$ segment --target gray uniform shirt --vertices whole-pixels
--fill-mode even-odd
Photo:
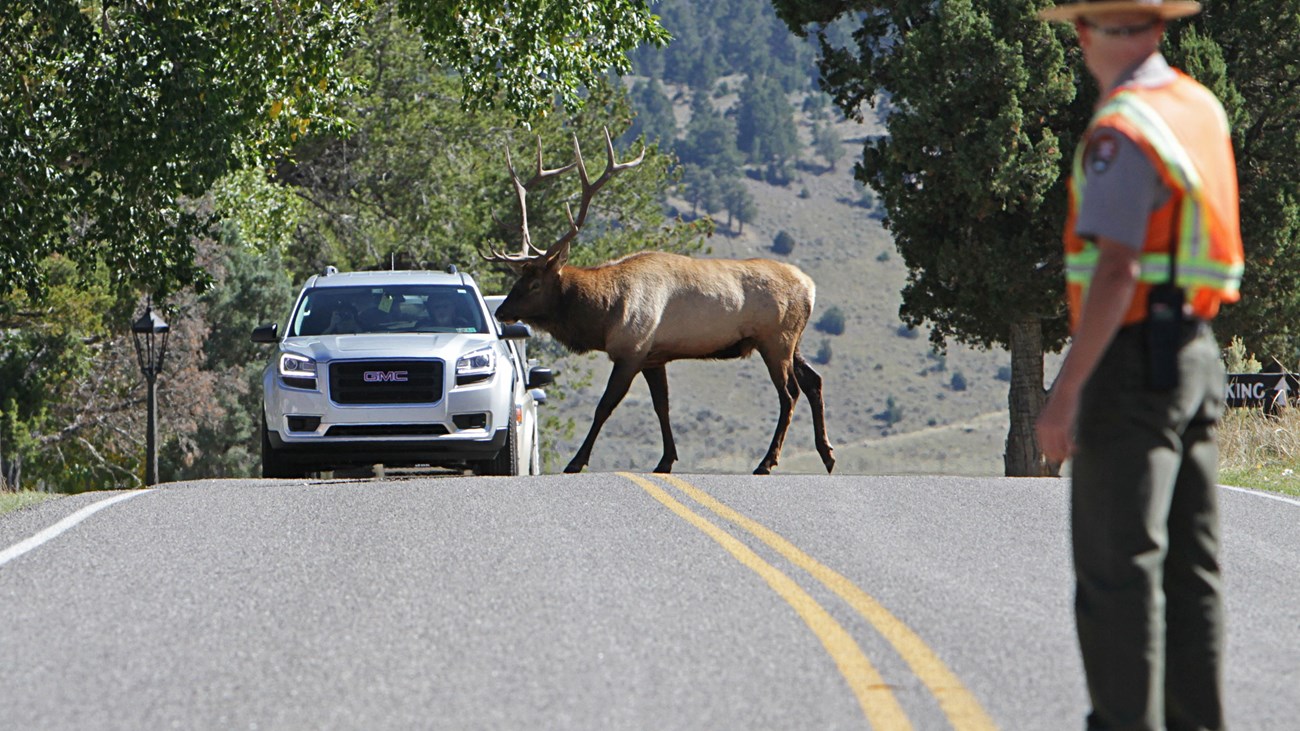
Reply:
[[[1150,213],[1166,202],[1170,194],[1152,163],[1134,141],[1116,130],[1106,129],[1093,134],[1084,153],[1085,187],[1075,226],[1075,233],[1082,238],[1093,240],[1099,237],[1111,239],[1140,250],[1145,240]],[[1154,54],[1122,76],[1115,85],[1160,86],[1173,80],[1176,76],[1161,54]]]

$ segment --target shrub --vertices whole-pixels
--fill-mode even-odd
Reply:
[[[775,237],[772,244],[772,250],[776,253],[782,255],[789,255],[793,250],[795,246],[795,239],[787,231],[781,230]]]
[[[1234,336],[1224,354],[1225,366],[1228,373],[1259,373],[1263,365],[1252,354],[1248,354],[1240,337]]]
[[[886,406],[884,410],[876,414],[874,418],[885,423],[886,427],[892,427],[903,419],[903,407],[897,403],[894,397],[891,395],[887,397]]]
[[[829,364],[832,358],[832,348],[829,339],[823,339],[819,348],[814,357],[815,362],[822,365]]]
[[[955,371],[952,376],[951,385],[952,390],[957,391],[965,391],[968,386],[967,381],[963,374],[959,371]]]
[[[837,307],[830,307],[814,325],[816,330],[832,335],[840,335],[844,333],[845,329],[845,318],[843,312]]]

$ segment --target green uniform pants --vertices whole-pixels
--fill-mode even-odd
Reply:
[[[1219,351],[1207,324],[1188,324],[1179,354],[1180,386],[1169,392],[1152,392],[1145,387],[1146,350],[1140,325],[1121,329],[1083,391],[1077,426],[1077,448],[1072,469],[1072,535],[1076,582],[1076,621],[1092,708],[1088,729],[1174,730],[1223,728],[1222,695],[1223,614],[1218,554],[1220,540],[1216,496],[1218,449],[1215,429],[1224,409],[1225,375]]]

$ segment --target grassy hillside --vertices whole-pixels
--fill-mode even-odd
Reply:
[[[807,149],[796,181],[784,188],[746,178],[745,184],[759,205],[758,219],[739,233],[725,231],[725,213],[708,255],[719,257],[768,257],[791,262],[806,271],[818,284],[814,322],[832,306],[846,315],[843,335],[827,335],[808,327],[801,350],[811,358],[829,341],[831,361],[815,366],[824,377],[829,436],[837,451],[837,472],[869,474],[892,473],[1001,474],[1006,431],[1009,355],[1003,350],[984,352],[951,343],[946,356],[932,354],[926,331],[906,333],[897,316],[907,270],[877,215],[859,203],[863,196],[852,180],[852,164],[861,157],[864,138],[883,132],[878,123],[858,124],[842,121],[836,125],[845,146],[844,159],[831,171]],[[672,363],[668,368],[674,427],[680,460],[675,469],[685,472],[750,472],[765,452],[775,425],[778,399],[760,357],[740,361]],[[591,458],[590,470],[651,470],[662,452],[659,431],[644,381],[639,380],[602,431]],[[555,364],[571,384],[585,371],[591,372],[591,385],[545,407],[575,420],[577,427],[571,438],[550,438],[559,459],[547,469],[561,470],[582,441],[609,373],[609,360],[599,355],[567,358]],[[801,398],[777,472],[823,472],[814,448],[809,410]],[[797,245],[788,257],[771,252],[772,241],[780,230],[793,236]],[[802,118],[799,132],[807,144],[812,125]],[[679,106],[680,129],[690,111]],[[721,108],[734,100],[718,98]]]

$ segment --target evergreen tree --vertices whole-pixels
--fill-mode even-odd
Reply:
[[[833,126],[820,123],[816,123],[813,128],[812,139],[814,148],[818,155],[825,160],[831,170],[835,170],[838,162],[844,156],[844,150],[841,138]]]
[[[1300,268],[1292,264],[1300,259],[1300,144],[1300,85],[1295,81],[1300,64],[1300,5],[1243,3],[1209,0],[1199,15],[1169,25],[1167,48],[1170,61],[1210,88],[1222,100],[1233,130],[1241,200],[1241,224],[1247,259],[1240,302],[1224,308],[1214,327],[1221,344],[1240,336],[1249,351],[1274,356],[1293,367],[1300,359]]]
[[[732,217],[738,224],[737,233],[743,233],[744,225],[752,222],[756,219],[758,212],[757,204],[743,183],[738,178],[726,182],[724,193],[724,203],[729,214],[728,227],[732,225]]]
[[[642,137],[649,143],[658,143],[665,149],[671,148],[676,144],[677,126],[672,104],[657,78],[642,82],[638,82],[633,86],[629,100],[636,113],[631,126],[622,139],[628,143]]]
[[[737,147],[746,153],[749,161],[756,164],[765,164],[773,160],[784,163],[797,156],[798,143],[793,109],[778,83],[767,77],[757,78],[749,77],[739,93],[737,113]]]
[[[1066,199],[1064,182],[1070,151],[1090,112],[1087,98],[1076,93],[1082,69],[1066,61],[1074,52],[1073,31],[1064,25],[1044,23],[1033,16],[1046,0],[951,0],[938,5],[906,3],[884,7],[863,19],[853,46],[828,49],[819,61],[824,85],[846,115],[860,119],[862,103],[874,104],[882,91],[889,94],[888,136],[869,142],[856,176],[875,190],[887,211],[886,223],[910,271],[899,316],[911,327],[929,322],[934,345],[941,348],[948,338],[985,347],[1002,344],[1012,350],[1011,421],[1005,469],[1009,475],[1043,474],[1055,467],[1044,464],[1033,437],[1033,424],[1043,401],[1043,350],[1060,348],[1066,335],[1060,231]],[[776,0],[779,14],[795,29],[852,12],[856,3],[831,1],[812,6],[792,0]]]
[[[706,170],[717,177],[726,179],[738,176],[742,162],[740,154],[736,147],[736,132],[734,123],[715,109],[710,96],[705,90],[697,89],[693,95],[691,118],[687,125],[684,138],[677,147],[678,154],[683,163]]]
[[[715,5],[716,9],[712,17],[719,27],[722,44],[721,51],[726,63],[724,73],[746,72],[753,73],[763,65],[769,55],[768,43],[773,29],[781,29],[766,0],[716,0]]]
[[[697,15],[697,6],[690,2],[665,2],[661,8],[661,22],[666,30],[673,36],[673,41],[663,52],[664,64],[663,75],[665,81],[683,84],[691,84],[699,66],[710,62],[705,59],[705,44],[702,24]]]

